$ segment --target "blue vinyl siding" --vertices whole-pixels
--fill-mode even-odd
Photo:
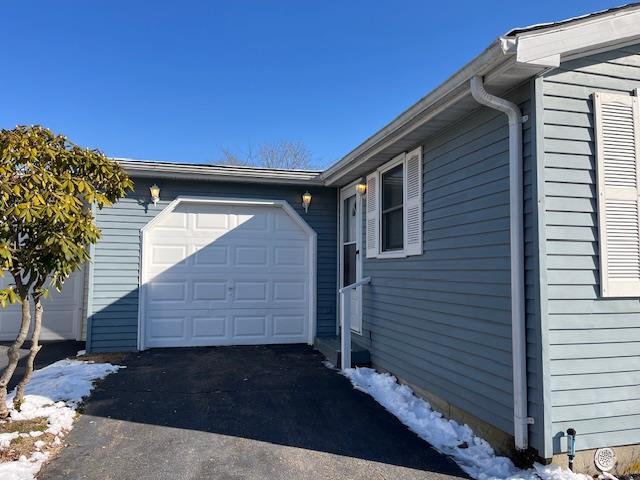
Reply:
[[[567,62],[544,76],[542,84],[544,108],[544,226],[546,238],[545,276],[549,331],[545,342],[548,348],[550,377],[549,398],[552,422],[547,453],[558,453],[565,450],[562,433],[572,426],[579,434],[577,445],[579,449],[640,443],[640,301],[636,299],[605,299],[600,297],[594,129],[591,95],[595,91],[630,92],[640,87],[640,44]]]
[[[508,130],[506,115],[480,106],[476,112],[424,143],[423,180],[424,199],[423,230],[424,254],[403,259],[365,259],[363,275],[372,277],[372,284],[364,288],[363,335],[360,340],[368,346],[374,363],[508,433],[513,434],[513,407],[510,286]],[[537,244],[534,176],[531,153],[532,120],[524,125],[526,237],[527,307],[530,415],[542,416],[540,381],[539,315],[537,297]],[[531,113],[530,86],[527,82],[509,97],[521,106],[524,114]],[[531,441],[535,448],[542,447],[542,434],[538,425],[531,428]]]
[[[144,226],[179,195],[245,198],[257,198],[286,200],[309,224],[317,233],[317,332],[318,336],[335,335],[336,307],[336,190],[322,187],[308,188],[314,197],[307,215],[301,206],[301,196],[308,187],[251,184],[230,182],[157,181],[161,188],[161,200],[156,207],[148,203],[148,186],[154,181],[150,179],[136,179],[136,190],[112,207],[98,211],[96,215],[97,223],[102,232],[102,238],[94,249],[91,308],[88,329],[88,348],[93,352],[108,351],[135,350],[137,342],[138,300],[138,287],[140,256],[140,229]]]

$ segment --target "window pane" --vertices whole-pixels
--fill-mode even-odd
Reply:
[[[382,174],[382,210],[384,211],[390,208],[403,205],[403,165],[401,164]]]
[[[401,207],[382,214],[382,251],[398,250],[402,250],[404,246],[403,241],[403,208]]]
[[[353,242],[356,241],[356,197],[352,196],[344,200],[343,207],[344,210],[343,213],[344,222],[343,227],[343,243]]]
[[[403,165],[401,164],[382,174],[382,210],[381,214],[382,242],[382,251],[402,250],[404,246],[403,217]]]
[[[343,286],[348,286],[356,281],[356,244],[351,244],[349,245],[344,245],[343,248],[344,261],[343,270]]]

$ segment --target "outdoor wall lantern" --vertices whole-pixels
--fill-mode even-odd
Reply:
[[[366,183],[360,183],[356,185],[356,191],[359,195],[364,196],[367,190],[367,186]]]
[[[154,205],[155,207],[160,198],[160,188],[156,185],[158,184],[153,184],[153,185],[149,187],[151,199]]]
[[[302,205],[305,210],[305,213],[308,213],[308,209],[310,205],[312,200],[312,196],[309,191],[306,191],[302,196]]]

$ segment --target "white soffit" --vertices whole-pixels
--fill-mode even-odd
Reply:
[[[634,38],[640,39],[640,6],[632,6],[625,9],[575,20],[568,23],[530,31],[519,33],[513,38],[502,38],[502,45],[505,53],[515,53],[518,62],[551,67],[557,67],[565,56],[578,54],[598,46],[620,42],[627,42]]]
[[[400,152],[410,148],[480,107],[470,97],[468,84],[471,77],[479,75],[484,77],[486,85],[492,94],[501,95],[547,69],[559,66],[560,62],[640,40],[640,3],[614,9],[560,22],[517,29],[500,38],[446,81],[321,174],[326,185],[342,186],[371,171]]]

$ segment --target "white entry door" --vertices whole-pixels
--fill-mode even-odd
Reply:
[[[55,288],[49,288],[49,297],[43,300],[44,311],[41,340],[79,339],[82,319],[84,269],[80,269],[72,274],[65,282],[62,291],[58,292]],[[0,308],[0,340],[5,341],[14,340],[18,334],[21,321],[21,306],[17,304],[8,306],[4,309]],[[6,273],[0,280],[0,286],[5,286],[14,282],[10,274]],[[32,316],[34,314],[32,305]]]
[[[144,234],[143,251],[143,312],[144,348],[163,347],[290,343],[308,343],[310,334],[311,276],[310,235],[280,207],[187,202],[179,204],[164,214]]]
[[[361,199],[357,193],[354,185],[342,189],[340,197],[340,287],[344,287],[354,283],[362,278],[361,244],[362,240],[361,230],[362,226],[362,219],[360,215],[361,207]],[[362,287],[357,287],[346,294],[351,303],[351,329],[357,333],[362,333]]]

